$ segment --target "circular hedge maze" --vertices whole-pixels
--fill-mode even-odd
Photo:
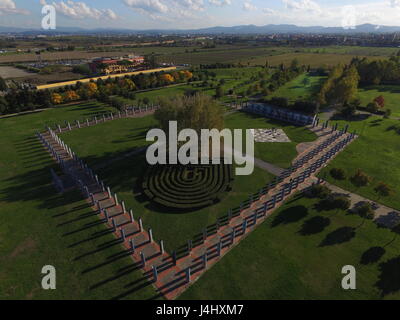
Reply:
[[[188,211],[203,208],[220,202],[225,195],[231,190],[233,180],[233,166],[221,163],[220,165],[159,165],[149,166],[144,178],[142,187],[145,195],[153,202],[157,203],[163,207],[177,209],[183,211]]]

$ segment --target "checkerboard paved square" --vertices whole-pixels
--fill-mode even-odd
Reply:
[[[252,132],[254,136],[255,142],[272,143],[284,143],[291,142],[291,141],[284,131],[281,129],[252,129]]]

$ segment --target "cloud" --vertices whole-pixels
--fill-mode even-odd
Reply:
[[[253,11],[257,10],[257,7],[254,5],[253,5],[251,1],[247,0],[243,3],[243,10],[248,11]]]
[[[49,3],[54,6],[57,12],[65,16],[75,19],[84,19],[86,18],[100,20],[104,19],[109,20],[114,20],[118,19],[117,14],[111,9],[97,9],[89,6],[84,2],[76,1],[69,0],[65,1],[55,2]],[[41,5],[47,5],[46,0],[40,0]]]
[[[14,1],[12,0],[0,0],[0,15],[5,14],[29,14],[29,11],[22,9],[17,8],[17,7]]]
[[[165,13],[169,11],[169,10],[168,6],[164,4],[159,0],[124,0],[124,3],[128,6],[140,12],[151,14],[158,13]]]
[[[268,8],[263,8],[262,11],[265,15],[269,15],[273,16],[278,14],[278,12],[272,9]]]
[[[315,12],[320,13],[322,10],[319,4],[312,0],[283,0],[283,2],[287,9],[297,11],[302,11]]]
[[[208,0],[208,2],[212,5],[218,6],[222,6],[231,5],[232,3],[232,1],[230,0]]]
[[[170,21],[174,19],[184,18],[201,19],[201,15],[198,13],[206,13],[206,5],[220,7],[232,4],[232,0],[122,0],[126,5],[141,14],[146,15],[155,20]]]
[[[392,8],[396,8],[400,7],[400,0],[390,0],[390,5]]]

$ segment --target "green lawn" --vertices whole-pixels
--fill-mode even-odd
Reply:
[[[312,98],[315,94],[319,92],[321,85],[326,78],[321,76],[314,76],[307,74],[303,74],[285,85],[281,87],[272,94],[271,97],[284,97],[288,99],[290,103],[294,103],[297,100],[308,100]]]
[[[314,208],[316,200],[296,197],[281,208],[229,253],[181,296],[181,299],[205,300],[220,299],[232,300],[239,299],[263,299],[267,300],[294,299],[298,300],[307,299],[400,299],[400,278],[399,237],[395,238],[393,233],[386,229],[378,228],[372,221],[363,221],[360,217],[340,211],[318,211]],[[357,290],[344,291],[341,286],[342,276],[341,271],[344,265],[353,265],[357,272]],[[385,253],[381,257],[380,252]]]
[[[385,97],[385,109],[392,109],[392,117],[400,117],[400,105],[399,101],[400,93],[400,86],[392,85],[380,85],[378,86],[372,86],[361,88],[359,90],[358,97],[361,101],[363,106],[367,106],[371,102],[377,97],[381,95]]]
[[[121,254],[122,249],[99,221],[78,193],[72,192],[62,195],[57,194],[51,184],[50,168],[58,168],[33,134],[38,130],[43,130],[46,125],[83,118],[113,109],[97,103],[86,103],[78,106],[62,107],[22,116],[0,119],[0,129],[2,133],[0,140],[0,235],[0,299],[109,299],[114,298],[147,299],[156,295],[152,286],[143,281],[141,272],[136,270],[131,259]],[[57,272],[57,290],[46,291],[41,289],[41,268],[46,265],[53,265]]]
[[[379,198],[373,190],[377,183],[382,181],[392,186],[396,193],[391,196],[379,199],[379,202],[396,209],[400,209],[400,198],[398,188],[400,184],[400,135],[394,128],[400,128],[400,121],[392,120],[385,120],[376,116],[364,121],[358,121],[351,122],[351,130],[355,130],[362,135],[334,159],[327,168],[320,173],[321,177],[325,178],[330,182],[350,191],[357,193],[370,199],[375,201]],[[359,168],[368,174],[373,180],[369,186],[357,189],[350,183],[349,179],[342,181],[335,180],[328,174],[331,168],[341,168],[345,170],[348,178],[354,175],[355,171]],[[341,125],[344,125],[345,121],[340,121]]]
[[[316,135],[309,130],[303,127],[294,126],[286,123],[280,122],[255,115],[243,113],[235,113],[226,117],[225,122],[226,127],[232,129],[261,129],[282,128],[292,142],[288,143],[255,143],[255,156],[262,160],[283,168],[289,167],[296,156],[297,156],[296,145],[302,142],[310,142],[316,140]]]

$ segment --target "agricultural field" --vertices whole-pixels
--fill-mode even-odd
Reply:
[[[338,64],[349,64],[356,55],[342,54],[336,54],[328,53],[324,54],[316,53],[290,53],[281,55],[266,57],[255,57],[249,58],[244,60],[243,63],[253,65],[264,65],[267,59],[270,66],[277,66],[283,64],[287,66],[290,65],[293,59],[297,59],[301,65],[308,65],[312,68],[325,67],[332,67]],[[367,57],[372,60],[385,58],[385,56],[376,56],[370,57],[365,55],[357,57]]]
[[[398,254],[399,237],[389,230],[380,228],[373,222],[340,210],[326,211],[318,209],[318,201],[297,195],[278,210],[234,249],[228,253],[222,260],[205,274],[179,298],[197,300],[207,299],[216,300],[222,299],[235,300],[284,300],[288,299],[303,300],[327,299],[332,300],[341,299],[345,300],[360,299],[399,299],[400,284],[398,280],[398,272],[400,265]],[[340,284],[343,276],[341,270],[344,265],[354,265],[357,270],[357,290],[343,290]]]
[[[21,77],[30,77],[35,75],[33,74],[20,69],[8,66],[0,66],[0,77],[2,77],[4,79],[14,78]]]

